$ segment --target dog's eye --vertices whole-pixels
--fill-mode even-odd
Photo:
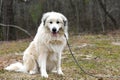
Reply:
[[[58,21],[55,23],[59,24],[61,22]]]
[[[54,22],[51,21],[48,23],[52,24]]]

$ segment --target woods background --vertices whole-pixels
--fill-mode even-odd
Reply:
[[[22,31],[16,28],[9,26],[9,25],[13,25],[19,26],[24,29],[26,30],[33,36],[35,35],[38,27],[41,21],[41,16],[42,18],[43,13],[50,11],[55,11],[63,13],[68,19],[69,23],[69,32],[76,34],[83,33],[105,33],[111,31],[120,29],[120,0],[0,0],[0,41],[12,40],[16,40],[25,38],[30,37],[27,35]],[[2,24],[6,24],[3,26]],[[8,25],[7,27],[5,25]]]

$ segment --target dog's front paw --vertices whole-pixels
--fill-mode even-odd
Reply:
[[[46,73],[41,73],[41,77],[46,78],[48,78],[48,74]]]
[[[65,74],[61,71],[63,70],[58,70],[58,74],[60,75],[64,75]]]
[[[28,73],[32,75],[38,73],[37,71],[32,70]]]

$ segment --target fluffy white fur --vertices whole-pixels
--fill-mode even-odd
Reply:
[[[24,73],[34,74],[40,72],[42,77],[48,78],[48,76],[47,72],[55,70],[58,74],[63,75],[63,73],[61,67],[61,55],[64,48],[66,44],[66,40],[64,34],[68,37],[68,23],[66,17],[60,13],[54,12],[47,12],[49,13],[45,13],[42,18],[41,23],[39,27],[36,35],[34,39],[30,44],[28,48],[24,51],[23,62],[23,64],[19,62],[12,64],[4,69],[11,71],[25,72]],[[56,32],[52,32],[54,31],[53,28],[57,29],[56,30]]]

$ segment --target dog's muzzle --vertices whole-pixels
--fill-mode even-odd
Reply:
[[[56,27],[55,29],[54,27],[52,30],[53,33],[56,33],[57,31]]]
[[[55,27],[53,29],[52,27],[52,32],[53,36],[57,36],[58,31],[57,30]]]

